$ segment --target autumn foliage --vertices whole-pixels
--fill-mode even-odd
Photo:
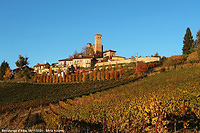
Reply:
[[[135,67],[135,72],[140,75],[144,75],[144,73],[147,69],[148,71],[148,65],[146,63],[140,62],[136,64],[138,65]]]

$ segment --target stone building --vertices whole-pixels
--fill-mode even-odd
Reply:
[[[103,57],[103,50],[102,39],[102,35],[100,34],[96,34],[95,37],[95,43],[93,46],[91,43],[87,43],[87,48],[92,48],[94,51],[94,55],[95,53],[96,57],[101,57],[99,58]]]

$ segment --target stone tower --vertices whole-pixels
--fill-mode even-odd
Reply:
[[[103,52],[102,39],[102,35],[100,34],[96,34],[95,36],[95,40],[94,51],[97,56],[98,57],[102,57],[103,56]]]

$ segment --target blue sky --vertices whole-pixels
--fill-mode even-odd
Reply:
[[[137,53],[142,56],[148,56],[153,55],[157,52],[162,56],[169,56],[177,54],[182,54],[183,40],[187,27],[191,29],[194,39],[196,38],[196,33],[200,28],[199,6],[200,2],[199,0],[132,0],[103,0],[99,1],[93,0],[0,0],[0,64],[3,60],[7,61],[12,69],[16,68],[15,63],[17,61],[19,53],[23,56],[28,56],[30,65],[32,67],[37,63],[43,63],[46,61],[50,63],[58,62],[59,59],[68,58],[68,56],[73,54],[75,50],[79,51],[89,42],[94,44],[94,38],[95,34],[102,34],[104,50],[112,49],[117,51],[116,55],[129,58]]]

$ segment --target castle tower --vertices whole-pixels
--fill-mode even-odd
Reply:
[[[95,37],[95,41],[94,50],[95,54],[99,57],[102,57],[103,55],[102,56],[103,52],[102,39],[102,35],[100,34],[96,34]]]

